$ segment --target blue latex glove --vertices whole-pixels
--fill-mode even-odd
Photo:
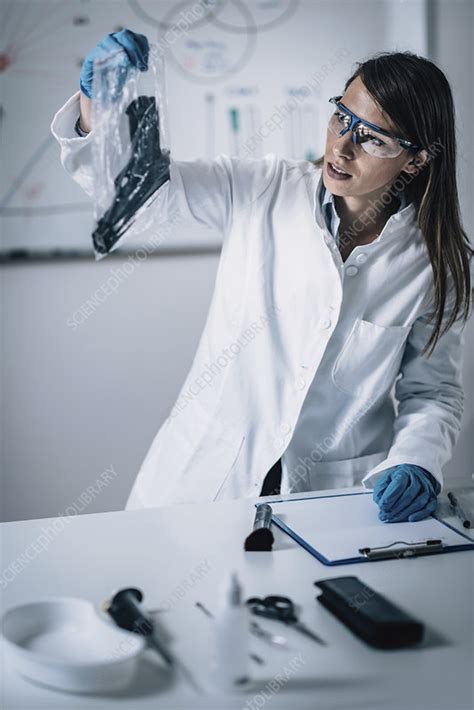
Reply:
[[[129,69],[135,67],[142,71],[147,71],[148,67],[149,44],[146,36],[145,36],[126,29],[109,34],[99,42],[96,46],[86,57],[83,63],[80,76],[80,89],[90,100],[92,96],[92,89],[94,62],[99,58],[105,58],[123,49],[120,63],[120,73],[117,87],[114,87],[114,93],[118,97],[125,83]]]
[[[379,519],[385,522],[414,522],[425,518],[435,511],[437,504],[437,494],[441,491],[441,486],[428,471],[416,465],[410,464],[402,464],[386,470],[374,486],[373,493],[373,499],[379,506]]]

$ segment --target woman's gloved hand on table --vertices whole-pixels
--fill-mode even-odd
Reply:
[[[421,467],[411,464],[402,464],[387,469],[376,483],[373,490],[373,499],[379,506],[379,519],[385,522],[415,522],[425,518],[435,511],[437,504],[437,496],[441,489],[439,482],[427,471]]]
[[[88,99],[92,99],[94,62],[98,59],[114,55],[117,51],[121,51],[120,60],[120,73],[117,86],[113,88],[115,96],[119,96],[127,78],[128,71],[131,67],[135,67],[142,71],[147,71],[148,67],[149,44],[146,36],[125,29],[120,31],[109,34],[99,42],[96,46],[86,57],[83,63],[80,76],[80,87],[82,92]]]

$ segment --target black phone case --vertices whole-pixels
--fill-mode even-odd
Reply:
[[[359,637],[371,646],[382,649],[395,649],[413,645],[417,643],[423,638],[424,630],[424,625],[410,616],[383,596],[362,582],[356,576],[347,576],[319,581],[313,583],[323,591],[316,599]]]

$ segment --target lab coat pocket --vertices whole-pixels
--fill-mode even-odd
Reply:
[[[351,332],[338,356],[335,361],[332,371],[332,379],[337,388],[346,394],[357,395],[363,393],[377,397],[385,390],[389,391],[398,374],[404,350],[404,345],[412,326],[383,326],[358,318],[355,322]]]
[[[189,467],[189,471],[192,478],[187,485],[194,491],[193,500],[215,501],[224,487],[239,457],[245,440],[244,436],[231,425],[223,421],[221,417],[206,415],[207,425],[198,445],[193,449],[192,461]]]
[[[232,427],[200,406],[195,399],[187,408],[166,420],[143,465],[139,477],[140,498],[147,507],[214,500],[236,461],[244,440],[243,436]]]

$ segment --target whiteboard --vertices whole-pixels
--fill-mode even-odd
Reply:
[[[211,0],[171,2],[152,0],[1,0],[0,33],[0,141],[2,157],[0,175],[0,249],[5,253],[11,250],[92,249],[91,234],[93,227],[92,206],[88,197],[63,170],[59,160],[59,146],[49,131],[53,115],[78,88],[80,69],[85,56],[105,34],[127,27],[165,45],[167,110],[172,155],[176,160],[211,159],[222,153],[244,157],[260,157],[272,151],[282,157],[315,159],[323,154],[326,134],[327,98],[343,91],[343,84],[360,60],[394,42],[393,3],[370,0],[315,1],[311,0]],[[221,236],[211,231],[194,235],[176,235],[175,247],[219,246]],[[407,0],[422,8],[424,0]]]

